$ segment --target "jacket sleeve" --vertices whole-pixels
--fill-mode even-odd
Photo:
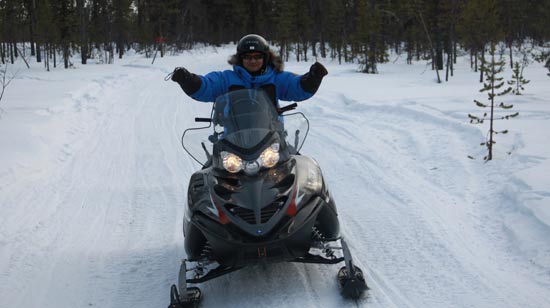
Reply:
[[[303,89],[301,83],[303,76],[294,74],[289,72],[282,72],[277,74],[276,79],[276,84],[277,92],[278,99],[286,101],[302,101],[308,99],[313,96],[314,93],[309,92]]]
[[[193,99],[204,102],[212,102],[220,95],[224,93],[225,85],[224,72],[211,72],[204,76],[199,76],[201,79],[201,87],[194,93],[191,96]]]

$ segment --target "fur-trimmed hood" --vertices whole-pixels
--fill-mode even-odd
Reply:
[[[268,59],[266,65],[268,65],[272,67],[275,72],[282,72],[284,68],[284,64],[281,57],[273,52],[274,51],[269,50],[268,53]],[[233,65],[231,66],[237,65],[242,67],[243,65],[241,57],[238,56],[238,54],[233,54],[235,55],[230,56],[228,60],[228,64]]]

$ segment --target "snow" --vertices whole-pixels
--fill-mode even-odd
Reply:
[[[531,80],[522,96],[507,95],[501,99],[521,114],[515,119],[496,122],[497,130],[509,129],[508,135],[497,135],[493,162],[483,162],[485,151],[480,145],[489,127],[469,124],[467,113],[480,114],[472,99],[485,100],[487,94],[479,92],[478,74],[469,70],[469,58],[461,57],[451,82],[436,84],[435,75],[424,62],[406,66],[404,57],[392,56],[392,62],[379,66],[379,75],[358,74],[355,65],[322,60],[329,72],[316,96],[298,106],[311,122],[310,134],[301,152],[318,160],[338,206],[341,225],[357,263],[365,270],[370,290],[367,297],[357,302],[344,301],[338,293],[335,276],[340,265],[282,264],[248,268],[203,284],[204,307],[550,307],[550,148],[546,142],[550,125],[550,88],[546,70],[536,63],[526,68],[525,77]],[[21,68],[0,102],[0,271],[0,298],[4,307],[166,307],[170,284],[176,282],[180,259],[184,258],[182,224],[188,177],[200,167],[181,150],[180,135],[185,128],[195,126],[194,117],[209,116],[210,104],[198,103],[184,95],[178,85],[163,78],[178,65],[198,74],[227,69],[226,59],[234,51],[234,45],[214,49],[206,48],[154,60],[134,54],[110,65],[85,64],[66,70],[59,68],[46,72],[40,63],[31,63],[31,69]],[[313,60],[308,63],[287,62],[286,69],[304,74]]]

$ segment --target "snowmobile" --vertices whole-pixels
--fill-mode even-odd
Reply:
[[[299,112],[286,113],[296,108],[296,103],[282,108],[276,108],[271,92],[263,89],[239,89],[216,98],[209,118],[194,118],[198,122],[208,122],[207,127],[187,129],[182,135],[182,146],[190,156],[202,165],[202,169],[192,175],[189,182],[187,207],[184,216],[183,229],[187,259],[181,261],[178,284],[171,287],[169,308],[197,307],[202,299],[201,289],[188,284],[198,284],[230,273],[251,265],[276,262],[295,262],[325,264],[346,263],[337,273],[337,282],[343,297],[359,299],[368,288],[362,270],[354,264],[348,245],[340,233],[336,207],[324,181],[320,168],[315,160],[299,153],[309,130],[309,123],[304,114]],[[203,132],[204,137],[199,139],[197,132]]]

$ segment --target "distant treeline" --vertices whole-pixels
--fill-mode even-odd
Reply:
[[[277,47],[280,54],[287,59],[291,53],[299,60],[307,60],[308,55],[333,58],[343,62],[353,61],[361,64],[363,72],[376,73],[376,64],[386,62],[388,49],[407,54],[408,61],[423,58],[431,59],[435,68],[441,69],[455,58],[457,48],[470,51],[473,57],[481,56],[490,42],[503,42],[509,47],[517,47],[528,40],[536,44],[548,42],[550,37],[550,0],[292,0],[64,0],[0,0],[0,53],[2,64],[18,56],[18,43],[30,44],[30,53],[38,62],[47,61],[60,54],[66,68],[72,53],[76,52],[81,55],[83,63],[100,53],[105,62],[110,62],[115,56],[122,57],[130,47],[150,55],[156,50],[180,50],[192,48],[197,43],[217,45],[236,41],[247,33],[261,34]]]

